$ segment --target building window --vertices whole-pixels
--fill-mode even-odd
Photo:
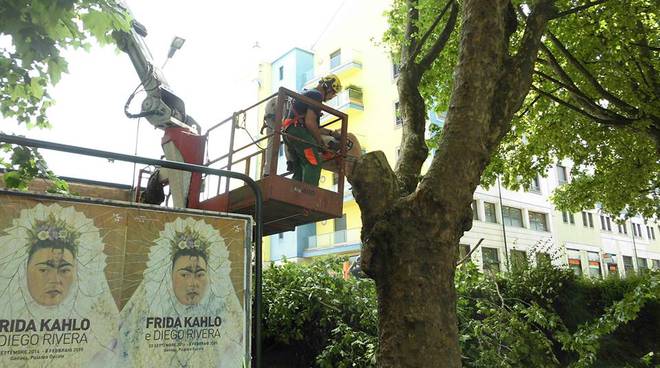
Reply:
[[[568,261],[570,269],[578,276],[582,275],[581,255],[579,250],[569,249],[567,249]]]
[[[347,225],[346,214],[343,214],[343,216],[334,220],[335,242],[336,243],[343,243],[347,241],[346,236],[346,231]]]
[[[278,235],[278,239],[283,239],[284,237],[283,233],[279,233]]]
[[[641,238],[642,237],[641,226],[640,224],[631,223],[631,226],[633,230],[633,236]]]
[[[653,262],[653,268],[656,270],[660,270],[660,260],[654,259]]]
[[[283,66],[280,66],[279,69],[279,79],[280,81],[283,80],[284,73],[283,68]]]
[[[650,226],[647,226],[647,231],[648,239],[653,240],[655,240],[655,237],[654,228]]]
[[[337,67],[341,64],[341,51],[340,49],[330,54],[330,68],[333,69]]]
[[[648,270],[647,260],[644,258],[637,257],[637,264],[639,272],[641,273],[647,270]]]
[[[514,248],[511,252],[511,262],[512,270],[521,270],[527,267],[527,253],[524,251],[516,250]]]
[[[395,62],[393,62],[392,65],[392,73],[393,79],[399,78],[398,77],[400,73],[400,67],[399,63]]]
[[[503,206],[502,209],[503,217],[503,221],[505,225],[517,227],[523,227],[522,216],[522,212],[520,209],[506,206]]]
[[[594,228],[593,217],[592,213],[586,212],[587,211],[582,211],[582,216],[583,226],[585,227],[589,227]]]
[[[623,234],[627,234],[627,227],[625,223],[617,223],[618,231],[619,233]]]
[[[610,231],[612,230],[611,225],[611,220],[609,216],[600,215],[601,226],[602,230]]]
[[[483,267],[485,271],[496,272],[500,272],[500,263],[498,254],[498,250],[495,248],[482,247]]]
[[[608,275],[618,275],[618,266],[616,258],[616,255],[610,254],[605,253],[603,256],[604,261],[606,265]]]
[[[588,258],[589,272],[589,276],[595,278],[600,278],[602,277],[601,268],[600,255],[596,252],[587,252]]]
[[[555,168],[557,168],[558,184],[563,184],[567,182],[567,176],[566,167],[559,165]]]
[[[576,224],[575,223],[574,217],[573,213],[571,213],[567,211],[562,211],[562,219],[564,223]]]
[[[537,176],[533,178],[533,179],[530,186],[530,191],[533,192],[537,193],[541,193],[540,186],[540,181],[538,176]]]
[[[627,276],[628,275],[634,273],[634,267],[632,257],[628,256],[623,256],[624,269]]]
[[[470,251],[470,245],[464,244],[459,244],[459,255],[458,259],[459,261],[466,257],[469,253]]]
[[[549,254],[544,252],[537,252],[536,254],[536,258],[537,266],[544,264],[545,265],[550,265],[551,263],[551,258]]]
[[[534,230],[541,231],[548,231],[547,224],[546,214],[529,211],[529,216],[530,228]],[[574,219],[573,222],[574,224]]]
[[[477,202],[476,200],[473,200],[471,204],[471,207],[473,216],[473,220],[479,220],[479,216]]]
[[[486,202],[484,202],[485,217],[485,221],[488,222],[493,223],[497,223],[496,214],[496,207],[494,203]]]
[[[400,109],[400,103],[397,101],[394,106],[395,112],[395,125],[397,126],[401,126],[403,123],[403,121]]]

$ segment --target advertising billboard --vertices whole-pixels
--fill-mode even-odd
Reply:
[[[177,211],[151,206],[134,207],[118,202],[66,199],[0,191],[0,367],[241,367],[249,362],[250,252],[251,220],[245,216],[231,215],[220,216],[198,211]]]

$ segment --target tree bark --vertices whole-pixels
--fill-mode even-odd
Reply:
[[[398,179],[391,170],[382,152],[374,152],[363,156],[356,168],[356,179],[353,184],[354,194],[359,205],[363,208],[362,261],[363,271],[376,280],[379,304],[379,339],[380,343],[379,362],[380,367],[460,367],[460,355],[455,307],[456,297],[453,278],[456,247],[448,246],[438,238],[436,229],[445,226],[434,222],[436,211],[418,199],[418,192],[401,198]]]
[[[401,110],[404,121],[401,156],[396,171],[392,171],[382,152],[367,153],[356,163],[352,184],[354,196],[361,210],[363,227],[361,267],[377,284],[380,346],[378,358],[380,367],[412,368],[427,367],[461,367],[454,275],[459,239],[472,225],[471,201],[481,175],[495,149],[508,130],[512,116],[520,106],[531,85],[531,76],[542,33],[551,14],[551,0],[540,0],[528,18],[520,49],[515,56],[508,56],[509,39],[515,28],[515,14],[509,0],[464,0],[462,4],[462,25],[459,57],[449,109],[439,149],[427,174],[419,181],[421,166],[428,152],[423,138],[426,110],[419,89],[422,71],[410,60],[402,70],[398,84]]]

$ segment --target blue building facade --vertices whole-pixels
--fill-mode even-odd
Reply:
[[[298,92],[302,91],[303,87],[310,75],[314,75],[313,69],[314,65],[314,54],[308,51],[298,48],[293,48],[275,60],[271,64],[271,77],[272,79],[271,92],[275,93],[279,87],[284,87]],[[293,259],[302,258],[307,240],[312,236],[316,235],[316,225],[313,223],[297,227],[294,231],[277,234],[270,236],[270,261],[272,262],[284,259]],[[280,149],[278,167],[286,167],[286,163],[283,152],[282,147]]]

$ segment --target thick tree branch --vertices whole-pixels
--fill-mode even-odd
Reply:
[[[471,255],[479,248],[481,244],[484,240],[484,238],[481,238],[475,246],[460,260],[456,263],[456,266],[458,266],[470,260],[471,259]]]
[[[375,280],[382,260],[376,256],[380,248],[388,244],[377,239],[379,231],[383,230],[383,219],[386,218],[385,214],[390,211],[393,205],[400,196],[398,182],[382,150],[364,154],[355,164],[352,181],[352,191],[361,211],[362,225],[362,256],[361,265],[366,273]]]
[[[634,120],[617,113],[601,106],[592,101],[586,94],[573,85],[574,86],[568,85],[540,71],[535,71],[535,74],[551,82],[561,88],[565,89],[582,107],[590,112],[592,116],[596,117],[599,121],[608,122],[613,125],[618,125],[619,123],[626,125],[634,121]]]
[[[547,57],[551,68],[558,76],[565,86],[572,97],[593,115],[599,116],[600,119],[605,120],[609,119],[609,111],[601,106],[597,104],[577,87],[570,76],[568,74],[561,66],[559,62],[548,48],[542,44],[541,46]]]
[[[417,23],[419,19],[418,0],[407,0],[406,4],[407,14],[408,12],[405,34],[403,40],[401,54],[401,68],[412,67],[414,63],[413,51],[417,48],[417,34],[418,32]]]
[[[632,42],[634,43],[630,43],[630,45],[635,46],[641,47],[655,52],[660,52],[660,47],[656,47],[648,45],[649,44],[636,43]]]
[[[387,211],[395,199],[399,197],[398,185],[397,180],[385,156],[382,151],[376,151],[365,154],[356,162],[353,175],[352,186],[353,195],[361,209],[362,220],[364,228],[371,228],[374,224],[374,220]]]
[[[441,12],[436,18],[432,24],[422,37],[416,47],[412,55],[411,59],[414,60],[419,53],[430,36],[433,32],[435,28],[444,16],[449,7],[455,0],[449,0]]]
[[[417,68],[411,69],[402,69],[397,84],[401,112],[403,120],[402,134],[400,148],[400,156],[396,166],[396,175],[400,183],[402,193],[408,194],[415,190],[419,179],[421,168],[428,155],[428,148],[425,141],[425,126],[427,114],[425,103],[419,92],[419,82],[421,77],[417,72]]]
[[[442,139],[438,148],[438,153],[433,159],[430,167],[418,187],[415,200],[420,203],[433,203],[448,213],[459,213],[470,223],[469,205],[473,191],[479,183],[479,178],[489,159],[494,148],[490,143],[492,132],[490,125],[494,102],[501,94],[508,95],[510,91],[499,89],[499,82],[511,77],[504,72],[508,57],[507,53],[508,43],[507,23],[505,19],[509,4],[509,0],[471,0],[461,3],[461,29],[458,62],[454,72],[454,83]],[[458,227],[452,230],[461,232],[465,230],[464,224],[452,224]],[[464,183],[458,188],[450,184],[456,182]]]
[[[551,19],[551,20],[567,16],[576,13],[594,6],[599,5],[608,1],[609,0],[598,0],[596,1],[590,2],[580,6],[569,9],[568,10],[559,12],[549,19]]]
[[[559,87],[564,89],[572,95],[574,99],[578,101],[584,107],[590,110],[598,112],[597,115],[601,115],[601,119],[606,119],[607,111],[605,108],[594,103],[591,98],[578,88],[573,82],[568,75],[563,79],[567,82],[560,81],[545,73],[539,70],[535,70],[534,74],[535,74],[552,83]]]
[[[540,93],[539,95],[538,93],[535,97],[524,110],[524,111],[516,116],[516,118],[520,119],[521,118],[528,113],[531,108],[536,104],[541,97]]]
[[[635,68],[640,77],[642,81],[649,89],[653,89],[652,83],[646,76],[641,64],[640,64],[638,60],[634,60],[633,63],[635,66]],[[619,65],[624,69],[625,69],[625,65],[622,63],[616,63]]]
[[[638,61],[643,63],[643,65],[646,69],[646,73],[650,80],[652,92],[654,93],[656,98],[660,95],[660,83],[658,79],[658,73],[653,65],[652,60],[654,60],[654,56],[651,53],[652,49],[649,45],[648,38],[646,35],[647,31],[642,23],[638,20],[636,23],[637,32],[640,38],[638,41],[638,43],[645,46],[640,48],[640,57]],[[658,51],[657,47],[655,51]],[[641,74],[644,76],[644,73]]]
[[[557,97],[550,93],[545,91],[538,87],[532,84],[532,89],[541,95],[546,97],[553,101],[578,113],[596,122],[603,124],[609,124],[609,122],[590,114],[586,111],[572,104]]]
[[[635,107],[618,98],[604,88],[599,82],[565,46],[560,41],[553,33],[548,31],[547,34],[553,44],[561,53],[565,58],[588,82],[601,96],[603,98],[609,101],[628,113],[634,115],[639,114],[639,110]]]
[[[554,12],[553,0],[540,0],[526,19],[525,28],[519,48],[508,67],[508,72],[505,78],[512,78],[508,81],[502,81],[509,89],[508,102],[502,105],[510,107],[502,112],[502,116],[493,116],[495,121],[499,120],[508,125],[513,115],[522,105],[532,82],[532,75],[540,46],[542,45],[541,38],[545,31],[548,21]],[[515,14],[515,10],[510,11]]]
[[[458,5],[453,0],[451,3],[451,12],[448,21],[439,37],[431,47],[427,53],[422,59],[419,64],[419,71],[422,73],[429,69],[431,65],[438,57],[441,52],[444,48],[455,27],[458,14]]]

